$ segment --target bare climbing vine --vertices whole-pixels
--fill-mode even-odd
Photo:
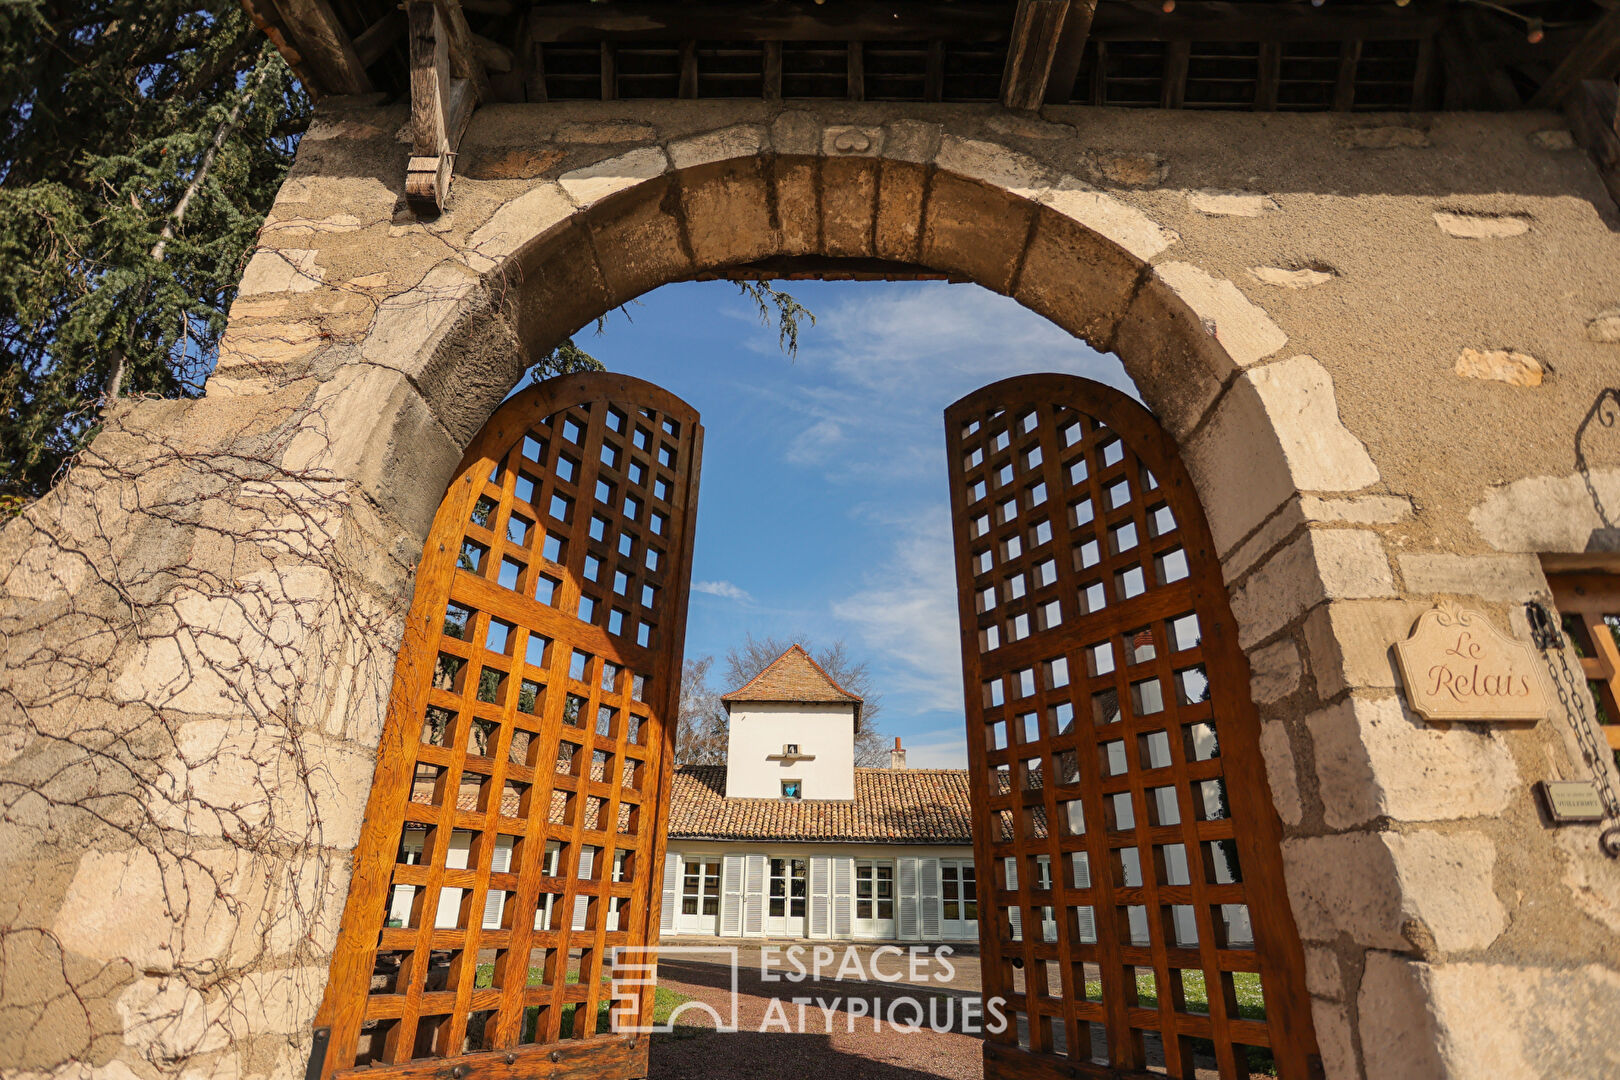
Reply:
[[[137,1053],[158,1073],[292,1072],[321,990],[347,884],[346,856],[357,833],[386,702],[411,554],[395,543],[398,525],[327,467],[330,435],[318,400],[208,411],[207,430],[192,430],[199,403],[147,403],[123,409],[51,492],[0,531],[0,833],[0,1058],[10,1066],[46,1075]]]

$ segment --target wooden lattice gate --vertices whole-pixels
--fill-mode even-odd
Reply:
[[[985,1041],[986,1078],[1132,1074],[1161,1069],[1178,1078],[1215,1066],[1223,1078],[1245,1076],[1271,1056],[1281,1078],[1319,1074],[1300,948],[1281,879],[1278,824],[1265,780],[1246,668],[1205,520],[1174,443],[1145,409],[1108,387],[1068,375],[1035,375],[996,382],[946,410],[978,881],[992,891],[979,908],[984,993],[1007,1000],[1009,1024]]]
[[[652,991],[611,996],[605,961],[608,951],[657,944],[661,876],[702,438],[696,412],[673,396],[638,379],[596,374],[548,380],[505,403],[476,438],[440,507],[422,558],[339,939],[316,1032],[326,1039],[323,1077],[369,1066],[368,1075],[637,1077],[646,1073],[647,1038],[623,1030],[651,1022]]]

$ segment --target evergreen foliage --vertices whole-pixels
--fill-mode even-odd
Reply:
[[[12,0],[0,6],[0,98],[5,136],[0,158],[0,432],[0,494],[32,498],[47,488],[60,465],[94,432],[103,406],[115,395],[194,396],[212,362],[238,278],[308,119],[308,100],[288,68],[235,3],[225,0]]]
[[[0,512],[43,494],[62,465],[96,432],[104,408],[121,396],[197,397],[213,362],[240,276],[310,118],[310,102],[294,75],[234,0],[0,0],[0,288]],[[763,282],[738,283],[767,321],[776,313],[783,350],[794,355],[801,321],[815,317],[790,296]],[[603,366],[569,339],[535,366],[533,378]]]

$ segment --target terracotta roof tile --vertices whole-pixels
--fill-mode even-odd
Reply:
[[[967,770],[855,768],[853,800],[793,800],[725,797],[725,765],[680,767],[674,771],[668,835],[677,839],[838,841],[910,844],[969,844],[973,833]]]
[[[855,705],[858,711],[863,699],[839,686],[827,673],[800,645],[795,644],[775,660],[745,685],[721,697],[722,702],[827,703],[846,703]]]

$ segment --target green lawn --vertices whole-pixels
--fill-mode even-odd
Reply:
[[[1266,1014],[1260,978],[1256,973],[1236,972],[1232,976],[1240,1017],[1249,1020],[1265,1020]],[[1205,1014],[1209,1013],[1207,989],[1202,971],[1188,970],[1181,975],[1186,1011]],[[1155,977],[1150,973],[1137,975],[1138,1005],[1143,1008],[1157,1009],[1159,1004]],[[1087,981],[1087,1000],[1101,1000],[1101,986],[1099,981]]]

